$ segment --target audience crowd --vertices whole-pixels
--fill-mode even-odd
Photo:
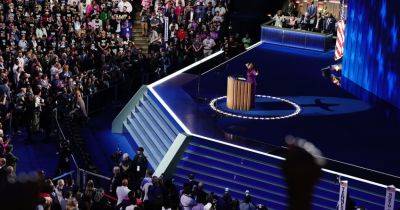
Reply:
[[[274,26],[279,27],[311,31],[320,33],[331,34],[336,34],[336,19],[333,14],[324,9],[319,11],[313,0],[309,3],[305,13],[303,14],[298,12],[296,3],[290,0],[288,5],[284,11],[279,10],[276,15],[272,17],[274,22]]]
[[[134,80],[139,84],[147,83],[166,75],[185,65],[189,64],[211,54],[220,49],[224,49],[226,57],[231,57],[250,45],[252,41],[248,35],[240,39],[240,36],[231,34],[227,16],[229,0],[144,0],[140,1],[122,0],[5,0],[0,2],[0,161],[0,189],[7,189],[8,184],[15,183],[17,178],[15,174],[18,158],[14,156],[11,136],[26,134],[26,144],[34,143],[36,134],[44,135],[44,141],[48,141],[55,131],[54,118],[56,112],[86,119],[88,115],[84,97],[110,87],[128,79]],[[85,190],[81,193],[75,191],[73,182],[59,180],[54,187],[53,182],[42,173],[38,173],[34,176],[40,192],[36,203],[39,210],[57,203],[70,210],[80,202],[80,209],[100,209],[104,207],[102,197],[103,191],[95,190],[93,182],[89,182]],[[132,192],[138,192],[134,196],[141,197],[139,192],[146,196],[144,188],[139,186],[145,174],[147,163],[139,176],[136,172],[133,176],[113,179],[112,195],[116,195],[117,188],[127,183]],[[149,36],[148,50],[142,49],[134,44],[134,25],[140,24],[142,36]],[[146,179],[150,183],[158,183],[168,189],[172,187],[172,183],[151,177]],[[137,168],[124,158],[120,167],[114,169],[123,175],[126,167]],[[66,142],[60,142],[60,153],[67,153],[60,158],[68,159],[69,149],[65,148]]]
[[[85,187],[81,190],[77,188],[73,182],[61,179],[56,180],[54,184],[51,179],[42,179],[35,203],[37,209],[64,209],[103,210],[121,209],[128,210],[156,210],[166,209],[175,210],[179,209],[186,210],[248,210],[254,209],[261,210],[267,209],[266,206],[253,204],[250,192],[246,191],[242,201],[232,198],[230,189],[226,188],[224,194],[219,196],[214,193],[208,193],[203,190],[204,184],[195,180],[195,174],[189,174],[187,180],[183,185],[182,189],[175,185],[173,179],[164,177],[163,175],[159,177],[153,176],[153,172],[147,168],[147,160],[143,153],[143,148],[139,148],[135,157],[131,160],[128,154],[123,154],[118,165],[113,168],[113,176],[111,180],[109,188],[106,190],[100,187],[96,187],[94,181],[89,179]]]

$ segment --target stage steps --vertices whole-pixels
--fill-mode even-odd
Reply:
[[[263,204],[267,206],[271,209],[287,209],[287,187],[282,173],[280,169],[281,160],[255,153],[214,142],[197,138],[193,138],[184,151],[172,175],[176,184],[182,187],[187,180],[187,175],[191,173],[195,174],[196,180],[204,183],[206,191],[222,195],[226,187],[230,188],[233,197],[240,200],[244,197],[245,190],[249,190],[253,198],[254,204]],[[336,181],[336,177],[325,173],[324,176],[316,186],[313,197],[313,209],[336,209],[338,197],[339,186]],[[356,206],[363,206],[369,209],[379,209],[383,208],[384,202],[384,189],[372,189],[373,187],[362,183],[358,183],[354,180],[349,180],[349,184],[355,184],[349,188],[350,197],[356,201]],[[379,195],[372,193],[376,190],[379,190]]]
[[[173,142],[179,133],[181,132],[179,127],[171,121],[162,108],[151,94],[150,92],[146,91],[131,111],[123,122],[123,132],[126,133],[129,138],[139,146],[144,148],[145,153],[152,168],[156,169],[164,157]]]

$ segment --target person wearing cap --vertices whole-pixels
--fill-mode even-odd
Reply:
[[[240,203],[239,208],[241,210],[256,210],[256,206],[252,203],[252,199],[251,196],[247,190],[246,191],[243,201]]]
[[[144,149],[143,147],[139,147],[137,150],[137,152],[132,162],[133,168],[134,172],[135,170],[135,175],[136,177],[141,179],[144,178],[148,165],[148,161],[146,156],[144,154]]]
[[[229,188],[225,188],[224,193],[218,200],[217,205],[217,209],[232,209],[232,197],[230,191],[230,189]]]
[[[183,208],[183,210],[192,210],[195,205],[196,207],[196,201],[193,196],[192,193],[192,188],[190,184],[186,183],[183,187],[183,194],[181,195],[180,202]]]
[[[193,187],[198,185],[199,183],[195,180],[195,176],[192,172],[191,174],[188,174],[188,181],[184,184],[188,184],[186,185],[190,186],[191,189],[193,189]]]

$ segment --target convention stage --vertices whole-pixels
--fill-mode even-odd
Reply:
[[[322,76],[321,69],[333,63],[333,51],[320,52],[270,44],[262,43],[201,76],[185,71],[158,82],[151,86],[165,104],[192,134],[220,140],[251,149],[278,155],[284,146],[284,137],[289,134],[306,139],[316,145],[322,152],[324,156],[332,162],[364,168],[396,176],[400,176],[400,159],[397,154],[400,136],[400,119],[399,110],[393,106],[375,97],[348,81],[343,80],[343,87],[338,87]],[[275,97],[293,102],[301,108],[301,112],[287,118],[279,118],[294,112],[295,108],[281,100],[261,99],[257,101],[256,108],[250,114],[255,117],[268,116],[263,119],[246,119],[218,113],[209,106],[212,100],[226,95],[227,75],[245,75],[245,62],[254,62],[260,71],[258,79],[257,94]],[[234,115],[247,115],[247,112],[239,112]],[[223,101],[216,105],[224,108]]]

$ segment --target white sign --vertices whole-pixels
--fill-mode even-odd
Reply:
[[[388,210],[394,210],[394,205],[396,189],[395,186],[391,185],[386,188],[386,189],[385,208],[383,209]]]
[[[169,19],[168,17],[164,17],[165,21],[164,22],[164,40],[166,43],[169,39]]]
[[[346,210],[347,193],[348,187],[348,181],[344,180],[345,181],[340,181],[340,188],[339,199],[338,210]]]

